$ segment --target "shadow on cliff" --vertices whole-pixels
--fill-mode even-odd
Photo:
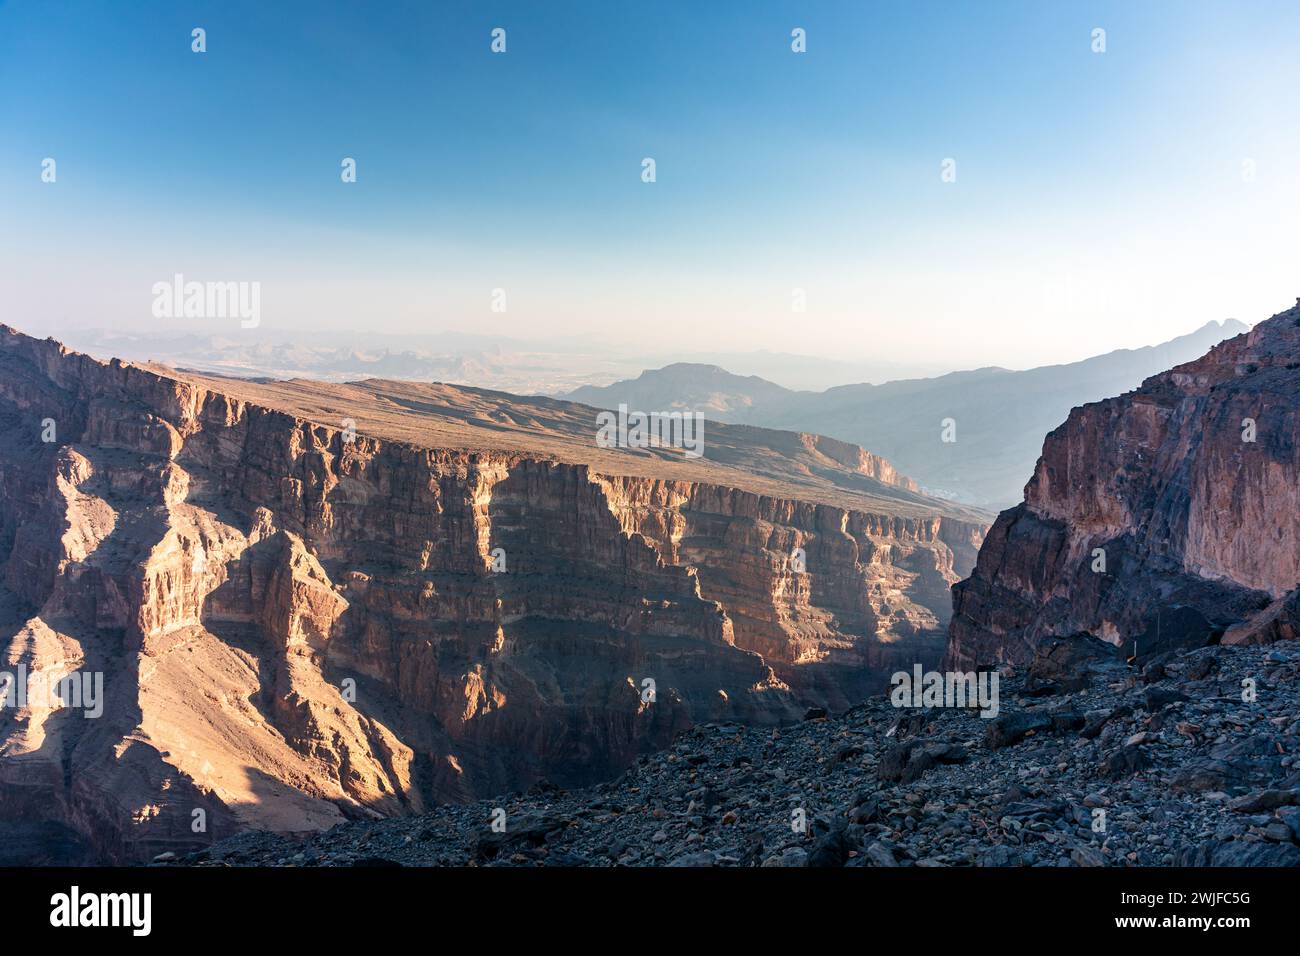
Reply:
[[[61,847],[76,833],[87,857],[96,862],[135,862],[169,849],[190,849],[207,844],[211,839],[190,829],[190,810],[198,806],[219,817],[223,808],[200,792],[190,779],[170,765],[141,735],[140,670],[146,656],[124,595],[140,595],[145,558],[169,530],[164,511],[147,503],[161,492],[161,485],[122,490],[110,478],[113,469],[128,462],[137,472],[150,473],[131,452],[81,447],[74,442],[55,447],[48,460],[51,472],[63,448],[70,448],[91,464],[91,476],[77,485],[77,493],[104,501],[118,517],[110,531],[79,561],[68,562],[41,590],[42,606],[23,606],[21,623],[5,629],[10,641],[35,617],[54,632],[78,643],[81,664],[67,675],[75,680],[102,678],[102,714],[88,717],[84,709],[64,706],[46,715],[43,741],[34,753],[5,760],[12,765],[28,761],[31,769],[58,767],[58,780],[47,776],[19,802],[12,786],[1,813],[18,815],[26,823],[50,824],[47,830]],[[130,806],[136,793],[149,795],[143,806]]]

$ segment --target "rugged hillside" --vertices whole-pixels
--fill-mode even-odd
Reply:
[[[247,833],[175,862],[211,866],[670,866],[679,867],[1300,866],[1300,769],[1295,758],[1300,722],[1291,690],[1300,676],[1300,649],[1293,646],[1197,649],[1139,671],[1118,660],[1041,657],[1042,674],[1067,672],[1074,690],[1046,695],[1034,672],[1002,682],[1000,716],[987,720],[966,709],[896,710],[882,694],[837,717],[812,719],[777,730],[722,723],[695,727],[662,753],[644,757],[620,780],[568,793],[549,788],[396,820],[351,823],[304,840]],[[1243,702],[1239,690],[1247,677],[1260,689],[1257,701]]]
[[[1089,632],[1144,659],[1171,647],[1272,640],[1300,633],[1300,366],[1300,303],[1190,362],[1148,379],[1137,391],[1076,409],[1048,438],[1022,504],[1001,514],[983,545],[974,574],[955,588],[948,657],[957,665],[1026,661],[1044,637]]]
[[[875,455],[816,436],[707,425],[704,459],[690,460],[670,448],[597,449],[593,408],[450,387],[374,381],[361,386],[241,382],[92,359],[0,326],[0,661],[7,672],[103,674],[105,699],[101,717],[38,700],[0,710],[0,836],[28,862],[142,859],[254,826],[289,832],[327,827],[351,816],[391,815],[524,787],[543,777],[570,786],[605,778],[701,719],[781,723],[813,703],[838,708],[879,686],[896,665],[941,654],[949,585],[971,566],[983,527],[981,516],[923,497]]]
[[[603,388],[580,389],[583,402],[611,407],[633,398],[651,407],[670,407],[674,401],[707,402],[718,418],[775,428],[806,430],[856,443],[882,455],[931,492],[997,509],[1019,502],[1046,433],[1062,421],[1073,407],[1133,389],[1149,376],[1196,357],[1221,340],[1247,329],[1242,323],[1232,320],[1209,323],[1190,334],[1150,348],[1117,351],[1079,362],[1019,371],[988,367],[936,377],[836,387],[820,392],[791,392],[765,382],[709,371],[703,366],[676,366]],[[955,423],[955,442],[941,441],[942,421],[951,418]]]

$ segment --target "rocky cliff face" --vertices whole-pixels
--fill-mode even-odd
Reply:
[[[955,666],[1028,661],[1044,637],[1089,632],[1143,659],[1177,646],[1263,642],[1300,633],[1297,591],[1300,566],[1300,303],[1214,348],[1202,358],[1153,377],[1132,393],[1075,409],[1065,423],[1049,435],[1022,504],[1001,514],[984,542],[972,577],[955,587],[948,658]]]
[[[201,845],[239,829],[313,830],[353,817],[398,815],[523,787],[541,779],[575,785],[607,777],[700,720],[732,719],[765,725],[789,720],[811,704],[838,707],[881,685],[894,664],[938,657],[948,588],[972,563],[983,525],[915,495],[885,464],[839,447],[804,449],[819,476],[829,453],[846,461],[844,506],[768,477],[754,490],[703,480],[716,472],[666,463],[667,479],[538,454],[502,438],[510,421],[525,420],[533,442],[552,403],[523,408],[499,396],[446,448],[405,439],[446,420],[443,392],[332,393],[362,426],[334,428],[338,407],[311,417],[242,396],[238,387],[161,369],[98,361],[0,327],[0,672],[104,676],[102,716],[37,700],[0,708],[0,827],[25,827],[32,861],[126,860]],[[893,481],[907,502],[886,510],[852,508],[858,483]],[[720,442],[728,455],[741,456],[747,439],[738,431]]]

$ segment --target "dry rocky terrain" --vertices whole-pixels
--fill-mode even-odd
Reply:
[[[1047,646],[1037,660],[1001,683],[1001,712],[990,720],[964,709],[898,710],[881,694],[837,717],[816,716],[779,730],[725,723],[697,726],[611,783],[567,793],[551,786],[404,819],[349,824],[304,840],[249,833],[174,862],[205,865],[336,866],[1021,866],[1300,865],[1300,712],[1293,689],[1300,676],[1300,648],[1290,643],[1271,648],[1207,648],[1166,655],[1138,670],[1106,648],[1061,644]],[[1253,681],[1254,700],[1242,700],[1246,679]]]

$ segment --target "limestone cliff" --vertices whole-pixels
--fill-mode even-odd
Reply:
[[[844,444],[719,425],[709,447],[717,462],[683,463],[664,451],[635,456],[595,450],[584,406],[406,383],[254,385],[90,358],[0,327],[0,669],[105,675],[103,716],[36,703],[0,709],[0,823],[58,829],[49,860],[137,859],[222,838],[238,828],[319,829],[351,816],[400,814],[525,787],[541,779],[572,785],[615,775],[635,757],[704,718],[774,723],[794,718],[809,704],[842,707],[884,682],[884,670],[941,654],[948,586],[972,565],[983,523],[923,497],[884,462]]]
[[[984,541],[973,576],[955,587],[948,656],[956,666],[1027,660],[1043,637],[1090,632],[1143,659],[1173,646],[1264,641],[1296,636],[1300,626],[1296,591],[1300,570],[1300,304],[1217,346],[1199,359],[1150,378],[1135,392],[1075,409],[1064,424],[1048,435],[1023,504],[1002,513]]]

